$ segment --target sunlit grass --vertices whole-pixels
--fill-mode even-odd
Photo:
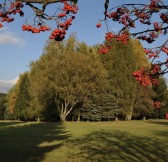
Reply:
[[[129,121],[107,122],[77,122],[55,123],[18,122],[0,122],[0,162],[109,162],[117,161],[120,162],[166,162],[168,159],[168,121],[164,120],[151,120],[149,121]]]

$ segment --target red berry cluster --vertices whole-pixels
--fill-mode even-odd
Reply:
[[[106,41],[110,41],[108,42],[113,41],[111,40],[116,37],[115,36],[112,32],[107,32],[106,34],[105,32],[105,37]]]
[[[61,12],[63,13],[58,14],[58,18],[61,18],[66,16],[66,12]]]
[[[138,82],[142,85],[145,86],[153,84],[154,85],[158,85],[158,81],[157,77],[156,77],[154,72],[158,72],[159,68],[158,69],[156,65],[155,67],[152,67],[154,68],[150,70],[152,71],[143,68],[140,70],[136,70],[138,71],[133,72],[133,75]]]
[[[155,51],[155,52],[149,49],[144,49],[144,51],[148,57],[148,59],[159,57],[158,55],[158,51]]]
[[[110,18],[114,21],[118,21],[122,18],[120,17],[126,13],[126,12],[124,8],[117,8],[117,11],[109,13],[107,12],[104,14],[109,18]]]
[[[166,113],[166,118],[168,121],[168,113]]]
[[[164,23],[168,23],[168,14],[166,13],[167,14],[163,13],[162,13],[161,12],[160,17],[163,21]]]
[[[152,64],[151,70],[151,74],[154,73],[152,74],[156,74],[160,72],[161,72],[161,68],[160,65],[156,64]]]
[[[122,44],[127,44],[129,40],[130,35],[127,33],[123,33],[121,34],[116,36],[116,40],[119,42],[124,43]]]
[[[153,32],[149,32],[149,36],[154,39],[158,38],[159,36],[158,32],[152,31]]]
[[[141,35],[137,37],[137,39],[144,40],[149,43],[151,43],[155,41],[155,39],[149,36],[148,38],[146,35]]]
[[[162,51],[168,55],[168,47],[164,47],[166,46],[162,47]]]
[[[24,16],[24,14],[21,9],[23,7],[23,3],[19,1],[15,1],[17,2],[11,2],[10,6],[5,8],[3,7],[1,7],[2,5],[0,4],[0,18],[0,22],[6,22],[9,23],[13,21],[14,19],[15,18],[11,17],[12,13],[14,16],[17,12],[18,14],[19,12],[20,16]],[[1,28],[4,26],[0,23],[0,28]]]
[[[154,22],[153,25],[155,30],[157,31],[161,30],[162,26],[161,28],[161,24],[160,27],[158,22]]]
[[[78,7],[74,4],[70,4],[72,3],[66,1],[61,3],[65,4],[64,5],[62,9],[61,8],[62,12],[63,13],[58,14],[57,17],[61,20],[56,22],[58,22],[58,28],[54,29],[49,38],[51,39],[55,39],[57,41],[61,41],[65,38],[66,32],[70,26],[71,24],[72,26],[72,22],[75,18],[75,16],[71,16],[68,20],[67,17],[67,15],[71,13],[74,14],[76,14],[78,9]],[[66,19],[61,19],[64,18]]]
[[[116,21],[123,24],[126,28],[127,26],[135,28],[135,24],[133,20],[132,21],[129,15],[125,9],[126,8],[118,8],[117,11],[109,13],[107,12],[105,13],[106,17],[107,17],[113,20],[114,21]]]
[[[34,27],[30,25],[22,25],[22,30],[25,31],[29,31],[33,33],[38,33],[46,31],[49,31],[51,29],[48,27],[40,25],[40,27]]]
[[[74,4],[68,3],[70,2],[64,1],[66,2],[61,2],[64,3],[64,7],[61,9],[67,13],[65,14],[73,13],[71,14],[76,14],[78,10],[78,6],[77,6]]]
[[[98,28],[99,28],[103,25],[101,23],[97,23],[96,26]]]
[[[64,29],[55,29],[52,33],[50,37],[48,38],[53,39],[55,39],[57,41],[61,41],[65,38],[66,32]]]
[[[129,40],[129,34],[127,33],[123,33],[119,35],[115,35],[111,32],[107,32],[106,34],[105,32],[105,37],[106,43],[105,41],[104,45],[101,45],[98,51],[98,54],[103,54],[108,53],[108,52],[112,47],[108,45],[108,42],[110,42],[115,39],[116,41],[121,42],[124,44],[127,44]]]
[[[64,22],[59,24],[59,27],[64,29],[67,30],[69,29],[67,28],[71,27],[69,26],[73,24],[72,23],[73,19],[75,19],[75,16],[72,16],[72,17],[68,19]]]
[[[140,21],[142,24],[144,20],[145,23],[145,19],[146,20],[150,18],[149,14],[140,10],[136,9],[135,8],[134,13],[137,18],[139,18]],[[142,22],[141,22],[141,21],[142,21]]]
[[[144,73],[144,69],[143,69],[133,72],[133,75],[135,78],[141,85],[146,86],[151,84],[151,81],[149,75],[147,75]]]
[[[110,46],[104,45],[100,45],[99,49],[98,50],[98,54],[104,54],[108,53],[111,48]]]
[[[158,109],[162,108],[161,107],[161,102],[159,101],[155,101],[154,103],[154,107]]]

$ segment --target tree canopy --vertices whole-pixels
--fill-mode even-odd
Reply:
[[[37,100],[42,103],[49,102],[54,99],[55,103],[55,109],[57,109],[59,115],[61,120],[64,121],[66,117],[70,114],[74,107],[78,103],[84,103],[89,101],[90,97],[96,96],[100,90],[104,88],[106,84],[105,85],[107,73],[103,66],[99,60],[95,55],[94,51],[90,53],[88,48],[81,44],[77,42],[74,37],[70,37],[66,42],[59,43],[58,46],[52,46],[56,43],[51,42],[47,45],[43,54],[39,61],[32,63],[31,68],[31,73],[32,85],[31,83],[32,94],[38,97]],[[53,97],[50,101],[44,99],[48,95]]]

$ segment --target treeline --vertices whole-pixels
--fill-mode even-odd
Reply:
[[[168,99],[167,86],[164,78],[159,78],[159,86],[150,86],[144,87],[138,84],[132,74],[132,72],[139,69],[143,66],[150,66],[142,47],[139,41],[131,39],[127,45],[113,41],[115,42],[108,45],[113,47],[106,55],[97,55],[98,46],[93,46],[91,47],[83,43],[77,41],[74,35],[67,40],[59,43],[52,41],[47,42],[42,55],[40,59],[30,64],[30,71],[26,72],[20,76],[16,85],[5,95],[0,95],[0,119],[18,119],[26,121],[31,120],[56,121],[67,121],[104,121],[117,119],[122,120],[140,119],[147,118],[165,118],[165,114],[168,110]]]

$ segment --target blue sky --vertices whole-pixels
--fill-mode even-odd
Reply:
[[[0,29],[0,80],[12,80],[18,77],[23,72],[28,70],[30,62],[38,59],[41,55],[45,44],[51,32],[47,32],[39,34],[33,34],[26,32],[22,32],[21,27],[25,20],[27,16],[31,14],[31,10],[26,7],[24,10],[25,14],[24,18],[18,18],[13,22],[9,24],[4,24],[4,28]],[[66,37],[73,32],[77,32],[77,37],[79,41],[83,41],[90,45],[93,45],[98,43],[102,43],[104,39],[104,33],[106,32],[106,28],[104,27],[97,29],[96,26],[99,18],[103,18],[104,7],[104,0],[78,0],[79,11],[73,24],[70,28]],[[142,3],[148,0],[111,0],[113,5],[117,5],[120,1],[120,3],[125,2],[123,3],[134,2],[140,2]],[[114,22],[114,26],[110,26],[110,30],[118,30],[118,26]],[[48,9],[52,10],[53,6]],[[58,5],[55,5],[55,9],[56,7]]]

